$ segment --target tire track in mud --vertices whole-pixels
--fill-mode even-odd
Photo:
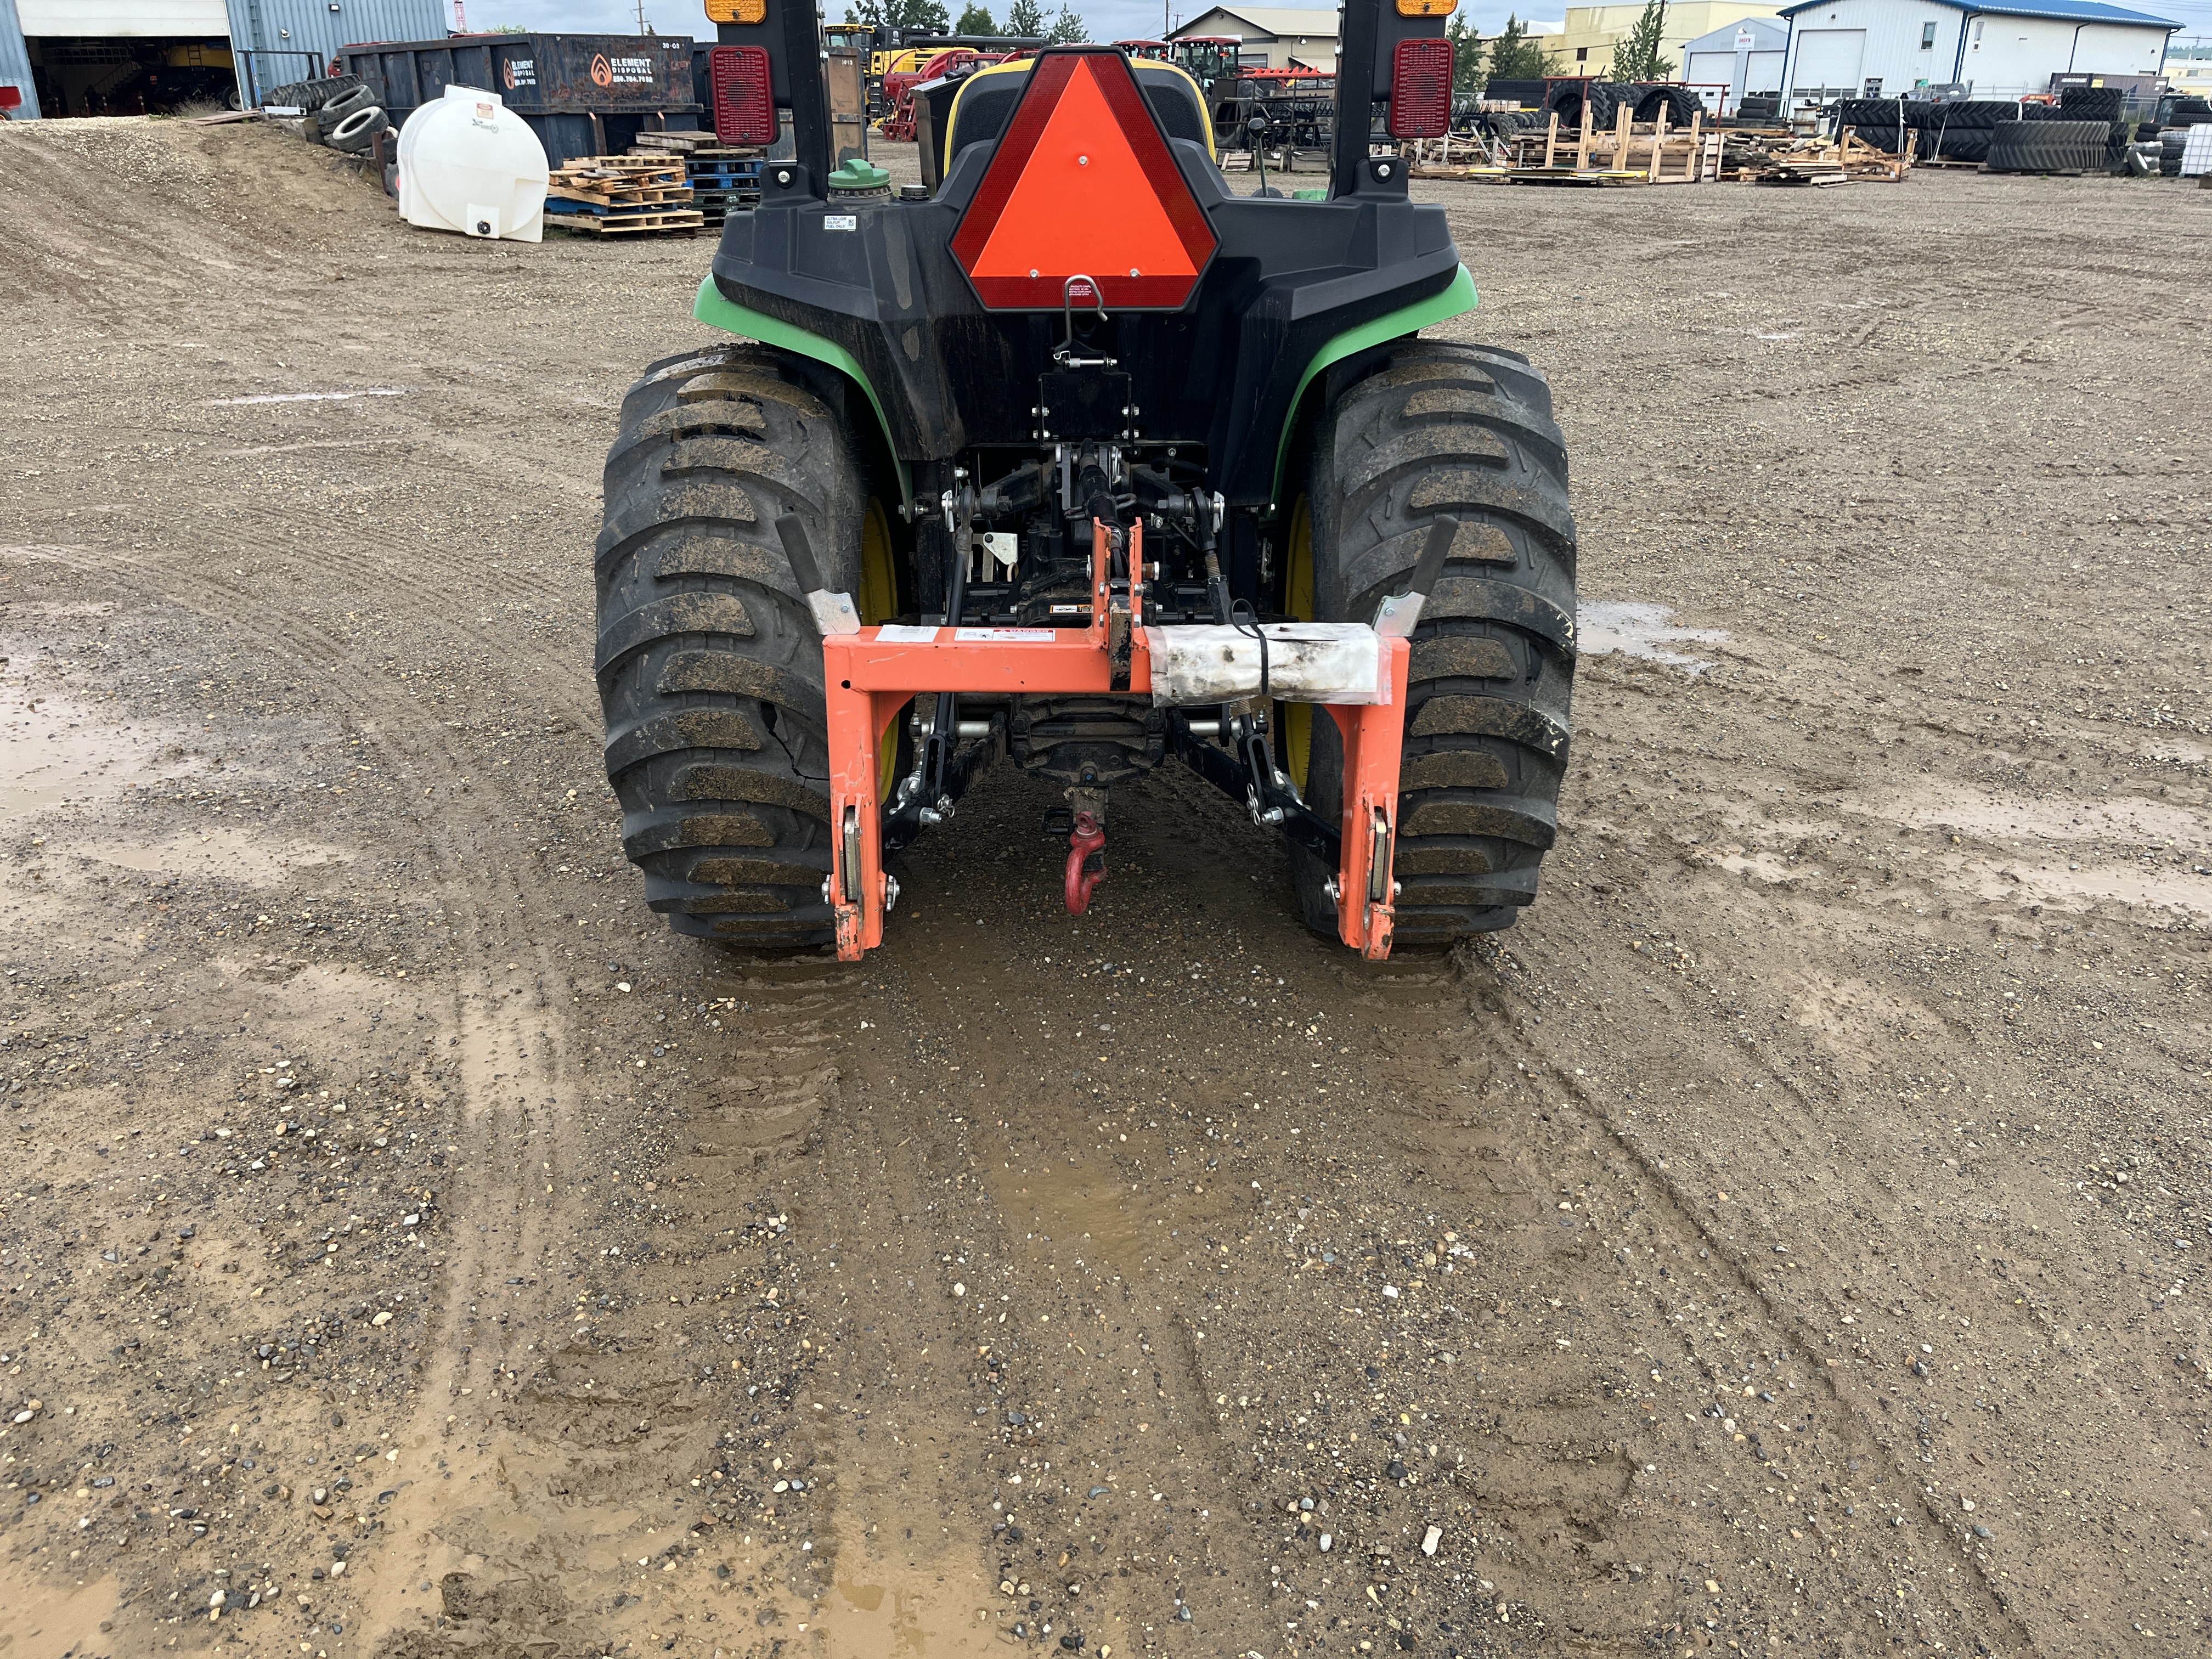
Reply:
[[[1279,1601],[1285,1553],[1313,1601],[1310,1628],[1391,1606],[1389,1583],[1349,1607],[1340,1582],[1321,1583],[1313,1522],[1293,1523],[1279,1545],[1264,1518],[1326,1490],[1338,1534],[1395,1546],[1401,1556],[1441,1517],[1465,1550],[1458,1580],[1430,1581],[1430,1609],[1442,1607],[1459,1623],[1553,1619],[1576,1626],[1577,1640],[1639,1647],[1669,1629],[1686,1643],[1706,1639],[1796,1639],[1814,1620],[1874,1633],[1898,1618],[1868,1585],[1884,1575],[1869,1510],[1895,1504],[1898,1480],[1861,1408],[1827,1386],[1808,1338],[1785,1304],[1682,1183],[1559,1086],[1529,1007],[1495,995],[1472,1021],[1467,995],[1449,975],[1409,962],[1374,975],[1299,938],[1261,892],[1217,926],[1270,938],[1261,953],[1299,1000],[1366,1023],[1380,1041],[1355,1059],[1321,1062],[1335,1088],[1356,1088],[1365,1111],[1339,1126],[1323,1097],[1272,1118],[1268,1105],[1243,1108],[1275,1133],[1306,1132],[1289,1164],[1253,1164],[1293,1192],[1259,1200],[1261,1212],[1197,1216],[1181,1207],[1152,1219],[1211,1222],[1206,1253],[1236,1256],[1240,1310],[1212,1300],[1192,1261],[1178,1261],[1158,1290],[1188,1337],[1182,1396],[1212,1405],[1226,1435],[1198,1452],[1212,1521],[1208,1561],[1239,1580],[1208,1624],[1218,1638],[1303,1639],[1253,1616],[1261,1586]],[[1425,1315],[1419,1337],[1384,1337],[1351,1403],[1327,1355],[1297,1350],[1299,1329],[1320,1323],[1303,1300],[1253,1272],[1253,1243],[1352,1227],[1368,1249],[1414,1249],[1389,1290],[1371,1279],[1341,1291],[1347,1357],[1375,1330],[1372,1301],[1401,1319],[1446,1262],[1480,1286]],[[1082,1169],[1093,1124],[1078,1109],[1024,1097],[1026,1079],[1004,1075],[981,1127],[1030,1119],[1031,1135],[1055,1144],[1056,1204],[1030,1170],[999,1157],[1000,1239],[1034,1244],[1051,1215],[1109,1216],[1127,1206],[1105,1189],[1144,1185],[1142,1164],[1169,1156],[1152,1118],[1115,1127],[1104,1160],[1134,1183]],[[920,1030],[941,1030],[989,1004],[1012,1026],[1060,1014],[1035,948],[1028,1006],[1010,1001],[1018,968],[992,944],[933,956],[925,969],[944,983],[915,995]],[[1929,1629],[1986,1642],[2008,1622],[1982,1595],[1918,1608]],[[915,873],[916,908],[939,902],[998,921],[982,884]],[[1739,1534],[1769,1526],[1813,1541],[1789,1570],[1754,1554]],[[1263,1420],[1240,1455],[1231,1425],[1304,1395],[1332,1407],[1333,1443],[1317,1413]],[[1166,1069],[1174,1044],[1116,1045],[1116,1085],[1135,1070]],[[1285,1282],[1341,1278],[1345,1264],[1281,1247]],[[981,1380],[998,1408],[1023,1394],[1029,1355]],[[1120,846],[1175,862],[1125,805]],[[1262,1085],[1285,1079],[1279,1041],[1237,1079]],[[1380,1196],[1357,1172],[1369,1159],[1384,1166],[1400,1196]],[[1364,1413],[1358,1405],[1426,1404],[1418,1428],[1414,1411]],[[1730,1579],[1725,1596],[1701,1592],[1710,1573]],[[1594,1176],[1608,1189],[1592,1231]],[[1758,1562],[1758,1583],[1737,1583],[1743,1561]],[[1146,942],[1157,968],[1175,947]]]
[[[423,1404],[396,1445],[419,1474],[380,1515],[387,1538],[410,1540],[402,1563],[367,1556],[351,1560],[361,1608],[373,1632],[401,1618],[396,1594],[422,1573],[461,1575],[450,1601],[481,1613],[464,1550],[443,1540],[453,1504],[427,1476],[446,1449],[467,1481],[461,1412],[447,1409],[477,1394],[514,1401],[539,1368],[522,1335],[541,1322],[478,1319],[477,1309],[532,1300],[513,1286],[541,1285],[542,1273],[505,1271],[545,1262],[555,1204],[593,1152],[578,1141],[582,1086],[546,988],[568,986],[576,970],[547,944],[517,940],[550,922],[519,876],[526,850],[502,829],[512,815],[538,816],[541,803],[502,796],[491,779],[458,825],[451,794],[436,813],[410,813],[462,947],[447,998],[448,1044],[458,1051],[459,1077],[443,1133],[469,1156],[441,1198],[449,1254],[438,1275],[438,1307],[422,1339]],[[96,566],[110,580],[119,564],[144,604],[167,599],[319,674],[345,726],[365,732],[362,743],[402,777],[461,778],[485,770],[441,723],[423,722],[386,678],[356,668],[346,641],[295,616],[271,627],[257,594],[172,562],[100,549]],[[564,1454],[510,1431],[477,1440],[477,1462],[563,1466]],[[526,1514],[544,1494],[508,1477],[500,1515]],[[487,863],[506,890],[495,902],[484,890]],[[69,549],[68,557],[89,573],[93,550]],[[471,1511],[459,1510],[454,1528],[467,1536]]]
[[[1841,1418],[1838,1427],[1808,1438],[1742,1433],[1723,1417],[1730,1441],[1746,1444],[1756,1466],[1737,1475],[1759,1482],[1764,1497],[1795,1501],[1747,1504],[1753,1513],[1776,1515],[1787,1526],[1791,1509],[1833,1558],[1847,1545],[1856,1559],[1826,1589],[1874,1625],[1893,1632],[1893,1609],[1852,1583],[1896,1572],[1894,1549],[1917,1546],[1966,1566],[1969,1583],[1946,1589],[1940,1618],[1915,1620],[1912,1636],[1996,1653],[2033,1651],[2035,1645],[1955,1504],[1942,1504],[1918,1466],[1935,1461],[1917,1447],[1908,1454],[1872,1410],[1875,1390],[1844,1368],[1873,1357],[1862,1336],[1849,1356],[1835,1352],[1837,1322],[1851,1322],[1844,1307],[1807,1308],[1778,1281],[1771,1258],[1789,1257],[1784,1273],[1818,1261],[1837,1278],[1858,1278],[1867,1264],[1842,1262],[1817,1243],[1748,1240],[1729,1229],[1728,1192],[1696,1193],[1683,1173],[1648,1149],[1631,1108],[1610,1109],[1557,1044],[1537,1034],[1539,1001],[1519,992],[1530,971],[1515,958],[1510,939],[1461,952],[1472,993],[1516,1033],[1516,1066],[1540,1120],[1571,1115],[1582,1153],[1644,1188],[1646,1198],[1609,1205],[1616,1219],[1603,1243],[1625,1266],[1673,1255],[1677,1276],[1692,1249],[1738,1305],[1732,1313],[1692,1298],[1687,1305],[1703,1317],[1668,1314],[1668,1323],[1686,1325],[1674,1345],[1692,1397],[1766,1420],[1775,1384],[1807,1385],[1824,1415]],[[1814,1121],[1825,1103],[1785,1062],[1726,1024],[1715,1031],[1701,1011],[1667,998],[1681,1049],[1732,1049],[1758,1072],[1759,1085],[1788,1097]],[[1800,1149],[1823,1161],[1833,1155],[1833,1142],[1815,1146],[1795,1117],[1761,1125],[1785,1157]],[[1631,1072],[1657,1057],[1623,1058],[1607,1054],[1607,1070]],[[1652,1382],[1680,1385],[1662,1373],[1678,1363],[1656,1355]],[[1585,1184],[1560,1185],[1568,1204],[1583,1206]],[[1905,1528],[1908,1514],[1925,1522],[1905,1540],[1881,1536]],[[1759,1231],[1779,1239],[1797,1231],[1780,1220]],[[1723,1067],[1697,1066],[1711,1086]],[[1704,1404],[1691,1421],[1717,1413]],[[1779,1492],[1764,1481],[1792,1480]],[[1631,1084],[1620,1099],[1638,1097]]]

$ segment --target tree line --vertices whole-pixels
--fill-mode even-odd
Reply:
[[[1002,27],[987,7],[969,0],[954,24],[942,0],[859,0],[848,9],[845,21],[933,33],[1027,37],[1042,36],[1054,43],[1079,43],[1089,40],[1088,25],[1066,0],[1056,15],[1048,19],[1038,0],[1011,0]]]
[[[1476,94],[1491,79],[1539,79],[1567,74],[1557,53],[1548,51],[1516,15],[1511,15],[1498,34],[1486,40],[1456,14],[1446,29],[1454,46],[1454,90]],[[1602,77],[1609,80],[1645,82],[1668,80],[1674,75],[1674,65],[1661,51],[1666,14],[1665,0],[1649,0],[1631,32],[1615,45]]]

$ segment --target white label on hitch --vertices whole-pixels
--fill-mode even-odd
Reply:
[[[823,221],[824,231],[839,232],[853,232],[857,230],[857,216],[850,214],[825,214]]]

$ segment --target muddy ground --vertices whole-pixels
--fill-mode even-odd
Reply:
[[[2208,366],[2202,198],[2172,184],[1920,173],[1901,188],[1548,192],[1442,184],[1485,304],[1441,331],[1520,348],[1551,369],[1573,449],[1588,640],[1564,830],[1541,902],[1510,934],[1371,969],[1299,929],[1279,847],[1184,774],[1123,792],[1097,906],[1069,921],[1038,787],[1001,772],[904,860],[890,942],[866,965],[744,958],[665,933],[623,860],[599,760],[588,566],[600,458],[634,371],[707,335],[687,318],[706,243],[479,245],[403,228],[374,191],[273,131],[115,120],[0,129],[8,346],[0,607],[7,1176],[0,1196],[0,1655],[429,1656],[1142,1654],[2199,1654],[2206,1650],[2212,821],[2207,805]]]

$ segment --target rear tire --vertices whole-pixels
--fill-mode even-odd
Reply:
[[[1556,804],[1566,763],[1575,647],[1575,527],[1568,501],[1566,456],[1544,374],[1502,349],[1414,340],[1401,345],[1377,370],[1335,390],[1314,429],[1301,496],[1294,505],[1286,571],[1291,613],[1326,621],[1370,620],[1384,594],[1402,591],[1435,517],[1450,514],[1462,523],[1452,552],[1413,639],[1400,800],[1395,937],[1400,943],[1444,945],[1471,933],[1508,927],[1536,895],[1540,862],[1556,836]],[[1334,823],[1340,812],[1342,747],[1334,719],[1318,713],[1285,720],[1285,751],[1312,808]],[[1334,873],[1294,845],[1291,860],[1308,925],[1334,934],[1337,913],[1322,884]]]
[[[645,874],[647,902],[678,932],[758,946],[809,946],[834,939],[833,915],[821,891],[831,866],[826,713],[820,637],[773,526],[787,511],[803,520],[827,582],[865,599],[864,542],[878,593],[890,560],[887,523],[867,484],[860,441],[843,405],[843,384],[772,348],[732,345],[656,363],[629,392],[605,475],[605,524],[598,543],[599,641],[595,667],[605,713],[606,772],[623,808],[624,851]]]

